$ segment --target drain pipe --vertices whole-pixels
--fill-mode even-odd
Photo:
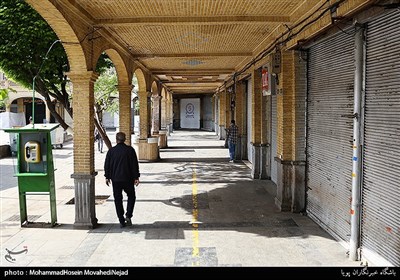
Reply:
[[[359,257],[358,250],[360,242],[360,228],[361,182],[361,150],[360,146],[361,142],[360,138],[361,124],[361,108],[363,88],[364,70],[364,27],[362,26],[356,25],[355,44],[355,68],[354,91],[354,104],[353,127],[353,154],[352,177],[352,186],[351,213],[351,232],[350,241],[349,256],[352,261],[356,261]]]

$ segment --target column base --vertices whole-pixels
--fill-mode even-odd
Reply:
[[[284,161],[279,158],[274,158],[277,162],[277,168],[278,173],[277,184],[277,192],[275,200],[275,203],[279,210],[280,211],[303,212],[305,209],[305,162],[301,161]]]
[[[88,228],[92,229],[96,227],[98,221],[96,217],[95,208],[95,176],[97,175],[97,171],[92,174],[83,174],[75,173],[70,176],[74,179],[75,191],[75,220],[74,227],[81,228]]]
[[[173,131],[173,124],[170,124],[167,126],[168,130],[168,136],[170,136]]]
[[[167,138],[167,131],[159,131],[159,138],[158,142],[159,148],[166,148],[168,147],[167,140],[168,136]]]
[[[270,145],[268,144],[261,144],[260,151],[260,179],[271,179],[270,172],[270,161],[268,160],[270,157]]]
[[[235,160],[241,160],[242,158],[242,148],[241,150],[242,145],[241,141],[242,141],[241,137],[238,137],[235,150]]]
[[[159,160],[160,158],[158,142],[158,137],[151,137],[147,139],[140,139],[138,144],[138,160],[141,162],[154,162]]]
[[[219,140],[225,140],[226,136],[226,130],[224,125],[218,127],[219,135],[218,133],[219,137]]]
[[[260,164],[261,156],[260,158],[261,152],[261,144],[257,143],[251,143],[252,147],[252,170],[251,175],[252,179],[260,179],[260,168],[261,162]]]

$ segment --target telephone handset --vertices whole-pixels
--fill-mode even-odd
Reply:
[[[28,141],[25,145],[25,161],[29,163],[37,163],[41,161],[40,144],[39,142],[35,141]]]

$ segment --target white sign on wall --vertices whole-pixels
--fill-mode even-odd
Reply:
[[[180,108],[180,116],[181,128],[198,129],[200,129],[200,99],[198,98],[194,98],[192,99],[181,99]]]

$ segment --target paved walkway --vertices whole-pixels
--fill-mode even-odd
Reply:
[[[169,148],[161,150],[161,161],[154,163],[140,163],[141,183],[137,188],[137,201],[134,212],[133,226],[120,229],[115,211],[111,188],[105,186],[103,167],[105,153],[95,152],[96,169],[99,173],[96,179],[96,195],[99,199],[95,209],[100,226],[92,230],[74,229],[74,204],[67,204],[74,196],[74,183],[70,176],[73,172],[73,142],[65,143],[63,149],[55,149],[57,212],[59,226],[53,228],[39,227],[43,223],[50,222],[50,208],[47,196],[28,196],[28,220],[35,222],[29,227],[20,228],[17,188],[17,179],[13,177],[15,158],[0,159],[1,186],[1,266],[67,266],[71,267],[102,266],[247,266],[360,266],[359,262],[350,262],[344,248],[307,217],[299,214],[277,212],[274,203],[275,185],[269,181],[251,180],[250,169],[243,163],[228,163],[228,150],[223,148],[223,143],[211,132],[175,131],[168,140]],[[5,260],[6,249],[14,251],[28,250],[25,254],[14,255],[14,262]],[[111,141],[116,133],[110,133]]]

